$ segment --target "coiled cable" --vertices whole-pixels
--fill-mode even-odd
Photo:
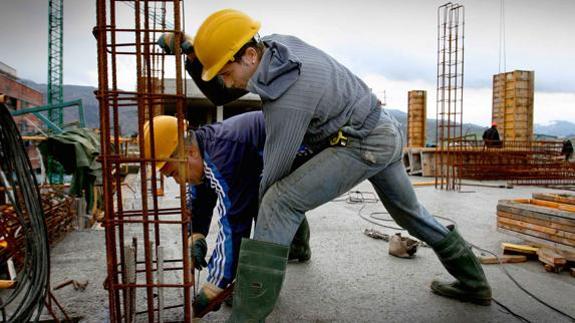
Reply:
[[[8,109],[4,104],[0,104],[0,182],[5,188],[21,226],[25,241],[24,247],[25,253],[23,264],[16,278],[16,287],[0,307],[3,312],[9,307],[10,311],[7,322],[21,322],[38,321],[48,292],[49,270],[49,250],[48,237],[44,214],[42,207],[40,194],[34,173],[27,155],[17,127]],[[11,306],[15,302],[19,302],[15,307]]]

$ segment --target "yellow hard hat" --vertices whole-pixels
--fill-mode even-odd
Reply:
[[[203,65],[202,80],[207,81],[213,79],[227,62],[231,61],[236,53],[258,32],[261,24],[245,14],[239,11],[231,9],[224,9],[211,14],[202,24],[199,28],[195,37],[194,44],[195,53],[197,57]]]
[[[178,126],[176,117],[164,115],[160,115],[153,118],[152,120],[154,128],[154,150],[156,159],[166,159],[170,157],[176,149],[178,145]],[[151,145],[150,126],[149,121],[145,123],[143,136],[144,140],[144,158],[151,158]],[[156,169],[160,169],[167,163],[163,161],[161,162],[156,162]]]

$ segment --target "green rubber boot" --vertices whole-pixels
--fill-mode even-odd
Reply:
[[[292,241],[290,248],[288,260],[297,260],[300,262],[307,262],[311,257],[311,250],[309,245],[310,233],[309,225],[307,219],[304,217]]]
[[[451,282],[432,281],[431,286],[432,291],[439,295],[459,300],[465,302],[469,302],[481,305],[490,305],[491,301],[491,290],[479,261],[463,238],[459,234],[453,226],[448,226],[450,232],[443,240],[433,247],[440,260],[449,273],[458,280]]]
[[[289,247],[271,243],[248,239],[243,239],[241,244],[239,258],[233,301],[232,314],[227,322],[241,323],[246,322],[265,322],[265,318],[270,314],[274,307],[282,286],[286,270]]]

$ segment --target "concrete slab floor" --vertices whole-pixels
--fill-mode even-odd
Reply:
[[[312,259],[306,264],[290,263],[280,297],[274,310],[268,318],[268,322],[497,322],[517,320],[496,304],[486,307],[462,303],[432,294],[428,286],[433,278],[451,279],[431,249],[420,247],[414,259],[400,259],[388,255],[386,242],[366,237],[362,231],[368,227],[391,235],[399,231],[375,226],[359,218],[358,211],[367,216],[372,212],[386,212],[381,203],[349,204],[342,202],[330,202],[308,213],[311,230]],[[100,230],[72,232],[52,250],[52,287],[67,279],[91,281],[85,291],[75,291],[69,286],[54,293],[70,314],[84,317],[83,322],[102,322],[108,320],[108,294],[102,287],[106,272],[104,232]],[[462,192],[442,191],[429,187],[417,187],[416,192],[421,202],[432,214],[453,219],[464,237],[472,243],[486,249],[500,253],[500,242],[523,242],[519,239],[496,231],[496,207],[498,199],[530,198],[532,192],[563,192],[544,188],[518,186],[512,189],[464,186]],[[575,317],[575,279],[566,272],[555,274],[546,272],[540,263],[531,261],[526,263],[504,265],[520,284],[543,300]],[[484,269],[493,289],[493,297],[518,314],[533,322],[569,322],[571,321],[537,302],[516,287],[497,265],[486,265]],[[219,311],[208,314],[202,322],[224,322],[231,312],[231,308],[223,306]],[[208,240],[210,254],[215,242],[216,221],[212,221],[212,226]],[[375,192],[368,182],[363,182],[354,189],[369,192]],[[173,197],[169,182],[165,203],[179,203]],[[166,237],[179,235],[175,227],[173,232],[166,232]],[[173,251],[176,255],[181,247],[173,242]],[[429,178],[413,177],[413,181],[429,181]],[[200,281],[205,279],[205,270],[200,276]],[[383,213],[377,217],[389,217]]]

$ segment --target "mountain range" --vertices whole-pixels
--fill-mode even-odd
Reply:
[[[63,85],[64,101],[78,99],[82,99],[86,124],[90,128],[99,128],[99,111],[98,102],[95,96],[94,92],[96,88],[88,86],[68,85]],[[546,124],[534,124],[534,130],[537,137],[544,138],[565,138],[563,137],[575,138],[575,123],[564,121],[553,121]],[[121,124],[123,135],[129,135],[137,132],[136,111],[134,108],[124,108],[120,110],[120,118],[125,121]],[[475,134],[479,140],[486,127],[464,122],[463,129],[463,133],[467,135],[471,135]],[[436,119],[427,119],[427,131],[426,135],[430,143],[435,141],[436,135]],[[407,122],[407,113],[393,108],[386,108],[394,117],[405,126]],[[21,80],[22,83],[46,95],[46,85],[27,80]],[[77,120],[77,112],[73,110],[65,110],[65,122],[71,122]]]

